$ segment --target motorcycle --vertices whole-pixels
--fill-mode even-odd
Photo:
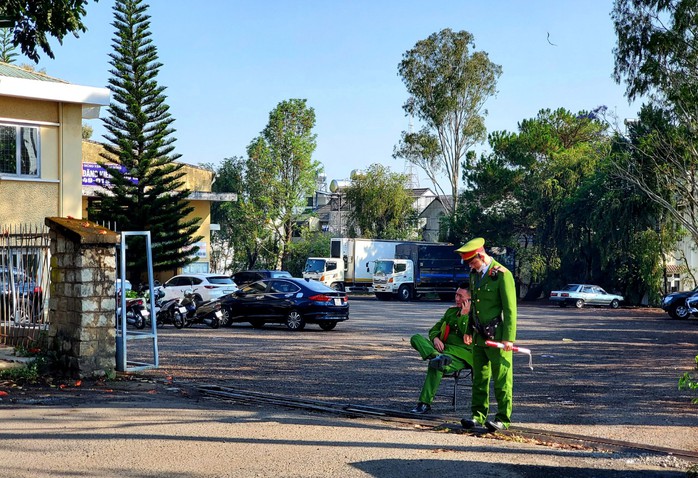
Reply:
[[[138,329],[143,329],[146,324],[146,320],[149,320],[150,314],[146,306],[145,300],[142,298],[126,298],[126,323]],[[121,299],[117,293],[117,308],[116,312],[117,324],[117,328],[121,318]]]
[[[179,298],[174,298],[164,301],[165,291],[160,287],[156,287],[155,290],[155,302],[154,300],[157,327],[160,328],[166,323],[170,323],[179,329],[183,328],[185,324],[185,318],[188,312],[187,308],[181,305]]]
[[[187,311],[184,326],[188,327],[197,323],[202,323],[210,327],[215,329],[219,327],[223,314],[221,308],[221,304],[219,300],[214,300],[202,302],[196,302],[195,297],[194,290],[190,289],[184,291],[184,296],[180,303]]]

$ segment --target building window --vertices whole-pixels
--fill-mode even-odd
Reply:
[[[39,127],[22,126],[6,124],[0,124],[0,174],[6,174],[39,177],[40,161]]]

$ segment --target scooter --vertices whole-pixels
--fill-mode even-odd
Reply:
[[[143,298],[126,298],[126,323],[138,329],[143,329],[150,315]],[[119,326],[121,315],[121,299],[118,293],[117,295],[117,307],[116,311],[117,327]]]
[[[180,304],[187,309],[187,313],[184,326],[188,327],[197,323],[202,323],[210,327],[215,329],[219,327],[223,314],[221,308],[220,300],[214,300],[197,303],[195,300],[194,290],[188,289],[184,292],[184,296]]]
[[[155,302],[156,323],[158,328],[162,327],[166,323],[170,323],[179,329],[183,328],[185,324],[186,316],[188,312],[187,308],[181,305],[179,298],[173,298],[163,302],[162,300],[165,295],[165,291],[160,287],[156,287]]]

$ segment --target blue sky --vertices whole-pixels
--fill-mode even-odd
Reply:
[[[329,181],[349,177],[350,172],[379,162],[398,172],[404,171],[404,162],[392,158],[393,149],[409,122],[401,107],[408,96],[396,68],[403,54],[420,40],[441,29],[466,30],[474,34],[476,50],[484,50],[504,71],[498,83],[499,94],[488,101],[487,131],[515,131],[520,120],[534,117],[540,109],[563,107],[575,112],[605,105],[621,119],[636,116],[638,105],[629,106],[623,95],[624,86],[615,84],[612,77],[615,37],[610,16],[613,0],[574,1],[570,0],[490,1],[460,0],[320,0],[212,1],[152,0],[150,6],[152,38],[163,66],[157,79],[165,90],[177,133],[176,152],[182,154],[181,160],[192,164],[217,163],[227,157],[245,155],[246,147],[267,124],[269,112],[282,100],[303,97],[316,112],[317,148],[314,157],[323,164]],[[55,43],[55,61],[43,55],[38,68],[72,83],[90,86],[106,86],[109,75],[108,55],[112,50],[114,0],[87,4],[86,32],[78,38],[66,38],[62,46]],[[91,121],[98,142],[104,130],[98,121]],[[421,186],[430,186],[421,174]]]

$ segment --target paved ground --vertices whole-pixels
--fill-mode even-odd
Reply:
[[[313,326],[294,334],[274,325],[259,331],[243,324],[229,329],[162,329],[159,338],[161,369],[145,373],[145,379],[100,384],[68,382],[64,388],[24,390],[9,389],[0,406],[3,427],[0,454],[6,476],[266,476],[461,476],[476,472],[488,476],[535,477],[556,475],[560,477],[683,477],[688,463],[665,456],[611,453],[502,440],[372,419],[355,419],[276,406],[224,401],[197,396],[194,385],[207,383],[283,396],[409,410],[418,395],[425,367],[409,346],[409,334],[426,331],[444,308],[443,302],[381,303],[371,300],[353,300],[351,319],[330,333]],[[564,309],[522,306],[518,344],[534,349],[534,372],[528,370],[526,361],[516,359],[515,425],[597,436],[698,452],[698,418],[689,393],[677,391],[678,376],[692,367],[698,341],[698,321],[676,322],[655,310]],[[469,389],[460,391],[461,408],[453,413],[448,383],[435,401],[434,412],[455,424],[467,410]],[[131,356],[148,355],[141,342]]]

